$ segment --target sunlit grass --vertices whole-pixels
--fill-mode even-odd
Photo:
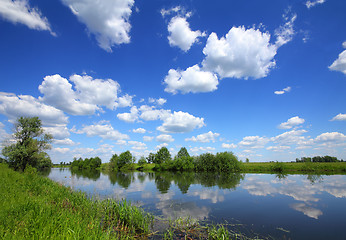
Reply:
[[[142,237],[149,233],[153,217],[149,214],[125,201],[119,203],[113,200],[95,201],[88,199],[82,192],[75,192],[70,189],[34,173],[21,173],[15,172],[4,165],[0,163],[0,179],[1,183],[0,188],[0,239],[128,239]]]

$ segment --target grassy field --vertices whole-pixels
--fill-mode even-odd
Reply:
[[[248,163],[242,163],[242,172],[247,173],[269,173],[274,172],[297,173],[314,173],[325,174],[342,173],[346,173],[346,162],[331,162],[327,163],[313,162],[302,163],[290,162],[252,162]]]
[[[0,239],[129,239],[144,236],[150,234],[150,226],[153,221],[153,217],[140,209],[131,205],[125,201],[120,203],[111,200],[97,201],[93,201],[89,199],[83,194],[79,192],[74,192],[70,189],[41,176],[31,173],[19,173],[9,169],[5,164],[0,164]]]

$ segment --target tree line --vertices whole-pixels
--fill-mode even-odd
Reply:
[[[343,160],[336,159],[338,158],[336,157],[328,156],[328,155],[326,156],[321,156],[309,157],[305,157],[299,158],[301,159],[296,158],[296,162],[343,162]]]
[[[84,158],[86,159],[78,158],[80,159],[74,158],[74,159],[71,164],[71,167],[74,169],[95,169],[100,167],[102,163],[101,159],[98,157],[94,157],[92,158]]]

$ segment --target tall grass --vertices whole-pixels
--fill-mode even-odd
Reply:
[[[143,236],[150,233],[150,226],[153,221],[153,217],[142,210],[132,205],[125,201],[118,203],[113,200],[95,201],[88,199],[82,192],[75,192],[70,189],[43,177],[38,176],[34,171],[27,171],[25,174],[16,172],[10,169],[4,164],[0,164],[0,238],[3,239],[131,239],[137,237]]]

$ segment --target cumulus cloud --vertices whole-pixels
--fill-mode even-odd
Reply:
[[[296,117],[293,117],[287,120],[287,122],[281,123],[278,127],[278,128],[283,129],[291,129],[291,128],[304,123],[305,121],[304,119],[297,117],[299,116],[294,116]]]
[[[309,10],[310,8],[320,4],[322,4],[327,0],[314,0],[310,1],[310,0],[306,2],[305,5],[306,5]]]
[[[129,139],[129,136],[125,134],[123,134],[116,130],[110,125],[112,124],[99,123],[97,124],[85,126],[80,130],[79,131],[75,131],[75,133],[80,134],[85,134],[90,137],[97,136],[103,138],[101,139],[116,140],[114,141],[119,140]]]
[[[44,131],[50,134],[56,139],[64,139],[70,136],[70,133],[67,127],[66,128],[66,124],[58,124],[60,125],[50,126],[43,127]]]
[[[130,113],[121,113],[117,114],[117,117],[121,120],[127,122],[133,123],[134,122],[138,119],[138,114],[139,112],[136,106],[133,106],[130,111]]]
[[[168,101],[166,99],[162,98],[157,99],[153,98],[149,98],[149,103],[153,103],[161,106],[162,105],[166,103]]]
[[[338,143],[346,141],[346,137],[343,133],[335,132],[325,132],[327,133],[322,133],[322,134],[316,137],[315,142],[318,143]]]
[[[0,0],[0,14],[2,18],[15,24],[19,23],[27,26],[28,28],[36,30],[41,30],[48,31],[54,36],[56,35],[51,29],[50,25],[46,17],[42,16],[42,15],[39,9],[30,7],[28,1],[29,0]]]
[[[156,129],[158,130],[165,133],[182,133],[189,132],[195,129],[196,128],[200,128],[204,126],[204,118],[202,118],[196,117],[188,113],[180,111],[178,112],[173,111],[175,112],[168,117],[163,118],[163,124]]]
[[[335,60],[329,67],[330,70],[335,71],[339,71],[345,74],[346,74],[346,50],[344,50],[344,51],[340,53],[338,59]],[[343,44],[343,47],[346,48],[346,40]]]
[[[57,152],[60,153],[65,154],[71,150],[72,149],[66,148],[62,148],[56,147],[58,148],[53,148],[52,150],[53,152]]]
[[[222,148],[229,149],[233,149],[237,147],[237,145],[232,143],[233,144],[222,143]]]
[[[165,77],[164,82],[167,86],[166,85],[165,91],[170,93],[175,94],[179,91],[184,94],[190,92],[194,93],[201,92],[209,92],[213,91],[217,89],[218,81],[218,77],[214,73],[200,69],[200,68],[197,64],[193,66],[188,68],[184,71],[172,69],[170,69],[167,76]]]
[[[155,138],[152,136],[143,136],[143,141],[149,142],[153,140]]]
[[[161,142],[170,143],[168,142],[173,142],[174,140],[174,138],[170,135],[166,134],[162,134],[156,137],[156,141]]]
[[[146,105],[142,105],[139,109],[141,113],[140,114],[140,118],[146,121],[152,121],[166,118],[171,115],[171,110],[157,109],[155,107]]]
[[[134,0],[104,0],[100,2],[92,0],[61,0],[65,5],[69,7],[73,14],[77,16],[78,20],[86,25],[88,31],[94,35],[100,47],[107,51],[111,52],[114,45],[118,45],[131,42],[129,34],[131,27],[129,20],[132,13],[132,8],[134,4]]]
[[[334,117],[333,118],[331,121],[346,121],[346,114],[339,113],[339,114]]]
[[[291,89],[291,87],[289,86],[281,90],[273,92],[277,95],[281,95],[290,91]]]
[[[243,138],[243,140],[238,143],[238,147],[239,146],[243,148],[254,148],[252,149],[259,148],[263,148],[269,141],[270,140],[264,137],[254,136],[247,136]]]
[[[47,76],[39,87],[39,91],[45,96],[39,98],[42,102],[46,103],[73,115],[90,115],[95,113],[95,111],[102,111],[102,107],[104,106],[112,110],[116,109],[119,105],[126,106],[132,104],[132,97],[127,95],[123,96],[122,98],[118,98],[118,94],[120,90],[120,85],[111,79],[102,80],[104,79],[94,79],[91,77],[86,75],[82,76],[78,75],[74,75],[70,76],[69,81],[58,74],[55,75]]]
[[[271,142],[272,141],[281,145],[298,144],[307,140],[306,139],[304,136],[301,136],[308,131],[305,130],[303,129],[298,130],[294,129],[293,130],[286,132],[271,138]]]
[[[190,138],[186,138],[185,141],[202,142],[204,143],[209,142],[215,142],[217,137],[221,136],[220,135],[219,133],[214,133],[211,131],[208,132],[203,134],[201,134],[196,136],[196,137],[194,136]]]
[[[146,144],[141,142],[135,141],[128,141],[129,144],[132,145],[132,149],[137,150],[143,150],[147,149],[147,148]]]
[[[270,146],[265,149],[270,150],[276,152],[282,152],[291,148],[290,146]]]
[[[191,30],[188,22],[187,21],[186,17],[178,16],[174,16],[170,21],[168,25],[168,30],[169,34],[168,38],[170,46],[176,46],[180,48],[182,50],[186,52],[190,49],[193,44],[197,42],[199,37],[204,37],[205,35],[206,34],[198,30],[197,31],[193,31]]]
[[[41,102],[37,99],[31,96],[27,95],[22,95],[16,96],[15,94],[7,93],[0,93],[0,113],[6,116],[12,121],[16,120],[19,116],[33,117],[38,116],[41,120],[44,126],[54,126],[63,124],[67,124],[69,118],[60,110],[51,106],[45,104]]]
[[[146,133],[146,130],[142,128],[139,128],[131,130],[135,133],[139,133],[143,134]]]
[[[211,152],[215,151],[215,148],[213,147],[192,147],[194,148],[190,148],[190,151],[194,153],[201,152]]]
[[[58,145],[63,145],[74,146],[79,144],[68,138],[64,138],[66,139],[55,139],[53,140],[53,144]]]

